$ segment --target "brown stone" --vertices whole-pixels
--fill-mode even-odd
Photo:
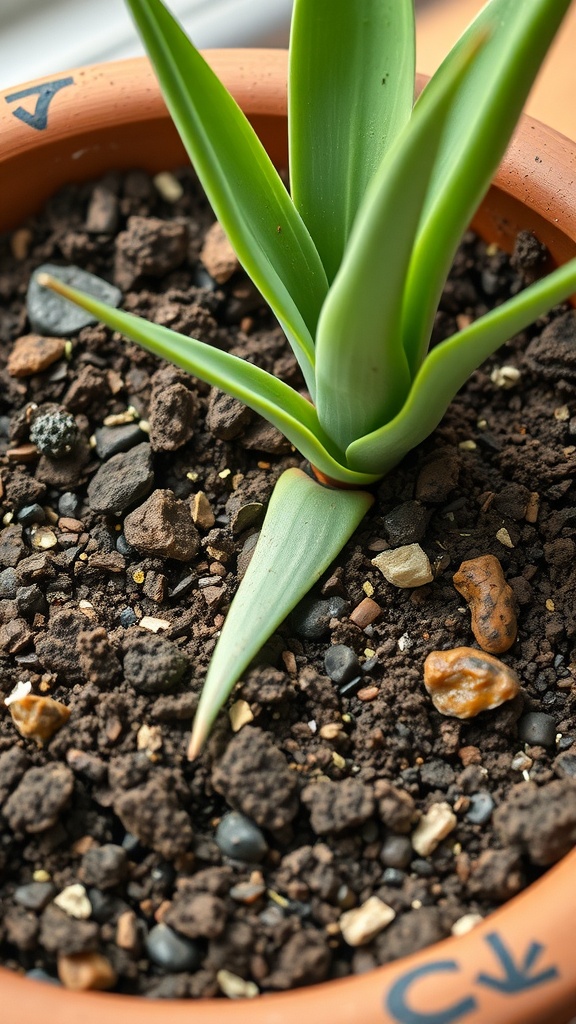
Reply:
[[[439,713],[463,719],[471,718],[483,711],[493,709],[516,696],[520,689],[520,682],[516,673],[496,658],[474,648],[462,647],[447,651],[434,651],[429,654],[424,665],[424,684]]]
[[[126,540],[141,553],[187,561],[194,557],[198,548],[199,536],[193,523],[189,504],[176,498],[172,491],[156,489],[145,502],[126,517],[124,524]]]
[[[35,334],[30,334],[21,337],[16,341],[7,362],[7,369],[9,374],[14,377],[26,377],[43,371],[63,356],[66,344],[64,339],[51,337],[45,337]]]
[[[204,244],[200,254],[201,259],[210,276],[220,284],[225,283],[240,267],[238,259],[223,229],[219,223],[215,222],[206,234]]]
[[[492,654],[500,654],[509,649],[515,641],[517,633],[517,620],[514,594],[511,587],[506,583],[501,565],[498,559],[492,555],[487,555],[463,562],[453,577],[454,586],[467,602],[471,612],[471,627],[478,644],[486,651]]]
[[[58,960],[58,975],[63,985],[70,990],[104,990],[112,988],[116,984],[117,976],[111,963],[107,958],[96,952],[87,952],[68,955],[59,955]]]
[[[350,620],[361,629],[374,622],[381,612],[381,608],[379,604],[367,596],[356,607],[350,615]]]
[[[19,699],[11,702],[9,707],[15,726],[23,737],[35,739],[39,744],[45,743],[63,725],[68,721],[71,712],[68,707],[52,698],[29,694]]]

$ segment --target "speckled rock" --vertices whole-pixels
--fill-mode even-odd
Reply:
[[[124,524],[125,539],[138,551],[145,554],[157,555],[186,562],[195,556],[199,543],[199,535],[193,523],[190,508],[187,503],[176,498],[172,491],[156,489],[145,502],[126,517]]]

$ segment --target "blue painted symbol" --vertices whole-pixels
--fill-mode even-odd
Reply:
[[[559,972],[554,965],[540,970],[536,966],[545,950],[541,943],[531,941],[523,957],[516,960],[500,936],[495,932],[484,937],[497,961],[496,976],[482,971],[470,983],[472,992],[451,1003],[447,994],[447,1003],[442,1010],[430,1011],[413,1009],[413,992],[420,980],[430,975],[446,973],[458,973],[461,967],[456,960],[442,960],[434,961],[406,972],[393,984],[386,997],[385,1006],[391,1018],[398,1024],[457,1024],[470,1014],[481,1007],[480,995],[481,989],[474,994],[474,987],[479,986],[492,989],[508,997],[549,982],[559,977]]]
[[[437,1012],[420,1012],[413,1009],[408,1005],[407,998],[415,982],[428,975],[443,972],[459,972],[459,966],[457,962],[452,960],[435,961],[412,970],[403,975],[392,987],[387,996],[386,1007],[390,1015],[400,1024],[451,1024],[462,1019],[477,1008],[477,1002],[473,995],[468,996]]]
[[[521,964],[516,964],[512,956],[497,933],[491,933],[485,937],[504,971],[504,977],[494,977],[481,972],[475,980],[479,984],[507,994],[512,994],[524,991],[552,980],[559,976],[556,967],[549,967],[537,973],[533,973],[533,969],[544,951],[544,947],[535,941],[530,944]]]
[[[38,95],[37,101],[33,112],[26,110],[22,105],[12,111],[13,115],[30,127],[40,131],[47,129],[49,105],[55,94],[64,87],[74,84],[73,77],[69,77],[27,88],[11,94],[5,97],[7,103],[12,103],[30,96]]]

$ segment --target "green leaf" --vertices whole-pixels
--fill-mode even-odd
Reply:
[[[406,404],[395,419],[380,429],[350,445],[346,453],[350,465],[366,472],[380,472],[383,476],[410,450],[426,438],[439,423],[451,400],[473,371],[504,342],[525,328],[541,315],[576,292],[576,259],[564,265],[434,348],[425,359],[416,377]]]
[[[230,608],[208,671],[195,719],[188,755],[192,760],[198,755],[216,717],[235,684],[262,646],[333,561],[352,534],[373,502],[373,497],[364,491],[326,489],[298,469],[289,469],[280,477],[272,495],[259,539],[248,568]]]
[[[411,119],[381,162],[362,202],[342,264],[321,312],[316,341],[316,398],[319,420],[327,432],[343,450],[353,441],[374,430],[397,414],[407,397],[411,379],[401,334],[402,297],[404,283],[422,208],[444,125],[463,81],[479,49],[486,44],[486,33],[481,31],[472,36],[427,102],[417,106]]]
[[[411,114],[414,89],[414,21],[413,0],[303,0],[296,0],[293,13],[290,45],[289,110],[290,172],[293,199],[315,241],[330,282],[336,274],[358,207],[381,158]]]
[[[247,405],[277,427],[299,451],[327,476],[353,486],[364,486],[375,481],[375,476],[348,470],[342,454],[337,451],[319,423],[315,407],[299,393],[264,370],[240,358],[195,339],[121,310],[108,306],[88,294],[72,288],[54,276],[42,274],[37,277],[39,283],[87,310],[112,329],[121,333],[154,354],[169,361],[213,386],[220,388]]]
[[[286,332],[303,372],[310,392],[314,394],[313,341],[319,312],[327,290],[326,276],[314,244],[260,141],[238,106],[160,0],[126,0],[129,6],[158,77],[169,110],[213,208],[246,270],[272,309]]]
[[[492,0],[482,10],[438,70],[417,103],[426,102],[431,90],[439,88],[470,36],[480,25],[494,30],[462,86],[448,124],[444,130],[436,165],[415,247],[405,291],[403,338],[413,376],[426,353],[440,296],[459,242],[486,191],[504,153],[534,79],[571,0]]]

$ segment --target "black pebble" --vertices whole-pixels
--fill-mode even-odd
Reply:
[[[341,685],[349,682],[360,673],[360,665],[356,654],[352,648],[342,644],[338,644],[329,648],[326,652],[324,658],[324,664],[325,670],[330,679],[337,684]]]
[[[518,724],[518,734],[521,741],[533,745],[548,747],[553,747],[555,744],[557,729],[554,717],[543,712],[528,712],[521,717]]]
[[[179,935],[165,924],[161,923],[152,928],[146,939],[146,947],[148,955],[154,964],[169,973],[178,973],[184,971],[195,971],[200,965],[201,955],[198,945],[194,942]]]
[[[238,812],[232,811],[222,819],[217,828],[215,838],[216,843],[222,853],[229,857],[250,863],[257,863],[262,860],[268,849],[268,845],[262,832],[251,820]]]

